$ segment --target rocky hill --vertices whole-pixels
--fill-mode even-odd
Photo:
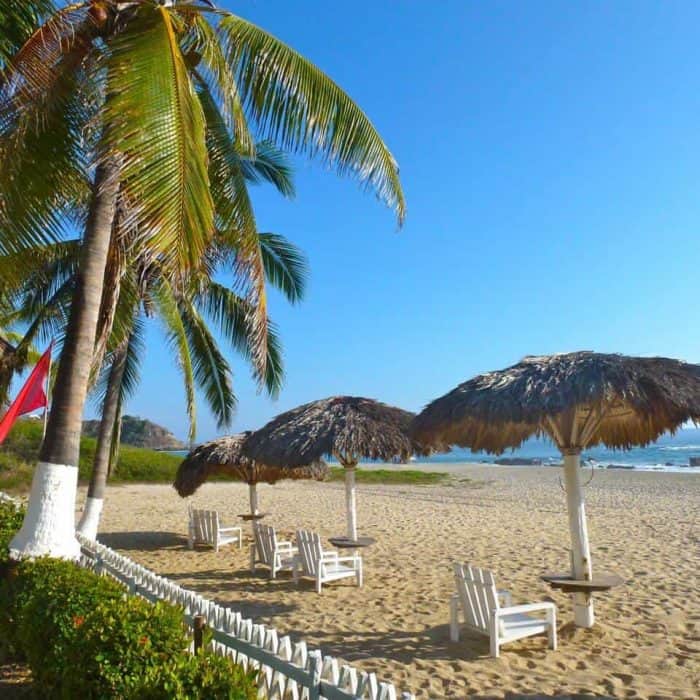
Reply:
[[[186,444],[178,439],[167,429],[148,420],[133,416],[125,415],[122,418],[121,443],[156,450],[177,450],[186,449]],[[96,437],[100,422],[96,420],[83,421],[83,436]]]

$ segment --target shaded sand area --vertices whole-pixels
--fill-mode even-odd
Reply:
[[[295,587],[288,573],[271,582],[263,569],[252,575],[248,569],[248,549],[186,550],[186,505],[169,486],[157,485],[109,488],[100,540],[152,569],[264,623],[389,680],[422,698],[501,698],[512,692],[530,697],[566,697],[583,693],[599,697],[700,698],[700,477],[692,474],[663,474],[599,470],[586,490],[594,570],[619,573],[628,584],[596,598],[597,625],[592,631],[573,629],[569,597],[551,590],[538,579],[541,573],[561,570],[568,563],[568,535],[565,502],[557,468],[515,468],[463,465],[453,468],[449,486],[358,486],[359,532],[377,538],[377,544],[365,551],[365,587],[361,589],[346,581],[328,585],[318,597],[310,581]],[[465,634],[459,644],[448,641],[448,606],[453,587],[450,564],[459,559],[495,570],[500,587],[511,589],[516,603],[552,599],[558,605],[560,646],[556,653],[546,649],[545,636],[506,645],[500,659],[489,659],[487,639]],[[334,483],[285,483],[259,487],[261,507],[286,540],[298,525],[319,531],[326,537],[344,533],[344,487]],[[193,498],[197,505],[219,509],[230,522],[247,509],[247,488],[243,484],[207,483]]]

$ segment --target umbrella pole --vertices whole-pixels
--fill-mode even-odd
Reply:
[[[345,478],[346,503],[347,521],[347,537],[353,540],[357,540],[356,507],[355,472],[356,464],[344,464]]]
[[[592,576],[592,570],[584,501],[580,475],[580,449],[571,449],[563,452],[564,462],[564,472],[570,533],[572,546],[572,575],[575,580],[590,580]],[[594,612],[592,596],[586,593],[573,593],[575,625],[580,627],[589,628],[594,624]]]
[[[249,483],[249,495],[250,509],[251,515],[256,515],[258,512],[258,503],[257,494],[256,483]]]

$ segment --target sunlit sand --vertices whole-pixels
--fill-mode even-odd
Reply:
[[[696,698],[700,681],[700,479],[697,475],[598,470],[586,491],[594,570],[618,573],[627,584],[596,597],[596,625],[592,630],[574,629],[569,597],[549,589],[538,576],[567,567],[569,539],[564,497],[557,468],[522,468],[451,465],[454,481],[445,486],[358,486],[358,530],[378,541],[364,552],[366,585],[359,590],[351,580],[326,585],[320,597],[309,580],[296,587],[287,573],[270,582],[266,570],[249,573],[247,547],[186,550],[187,505],[170,486],[156,485],[109,487],[99,540],[167,577],[325,651],[423,698],[503,697],[507,692],[551,696],[589,693],[599,696],[647,698]],[[499,660],[488,657],[488,639],[464,633],[459,643],[449,642],[449,598],[453,591],[451,564],[460,559],[494,570],[501,586],[511,589],[516,602],[556,601],[559,619],[559,650],[547,650],[545,636],[506,645]],[[284,538],[292,537],[295,526],[319,531],[325,538],[345,532],[343,484],[304,482],[260,486],[260,506]],[[232,525],[249,508],[246,484],[209,483],[195,495],[194,503],[218,509]]]

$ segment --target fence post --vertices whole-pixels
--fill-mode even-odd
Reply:
[[[308,695],[308,700],[318,700],[321,696],[320,692],[321,674],[321,661],[320,656],[312,652],[309,655],[307,659],[307,670],[309,671],[311,678],[311,684]]]
[[[194,655],[198,654],[201,650],[203,645],[203,632],[206,622],[204,615],[195,615],[193,620],[194,634]]]

